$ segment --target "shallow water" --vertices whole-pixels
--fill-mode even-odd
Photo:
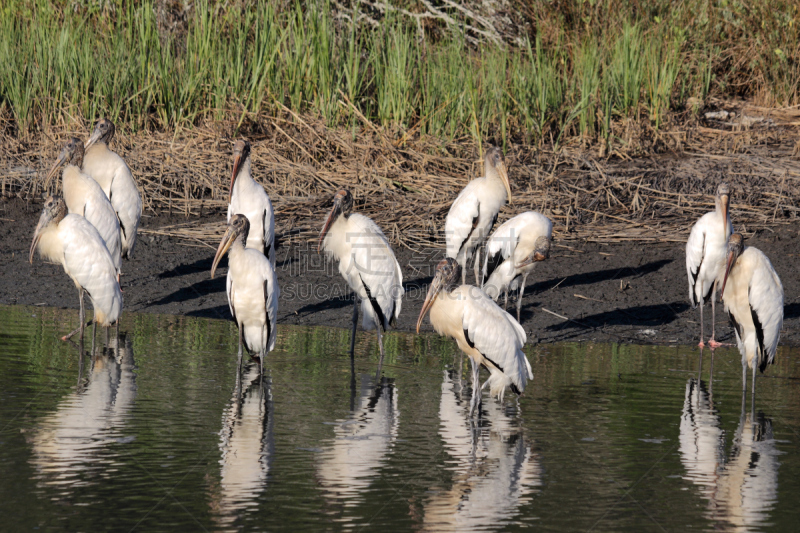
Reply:
[[[777,362],[757,384],[756,406],[742,409],[740,355],[733,349],[718,350],[714,357],[713,381],[709,381],[710,354],[706,351],[701,382],[697,383],[698,349],[689,347],[570,344],[527,347],[536,379],[519,402],[509,393],[502,405],[485,397],[482,420],[472,425],[466,416],[470,394],[467,366],[453,343],[433,335],[388,334],[387,357],[379,383],[374,377],[378,356],[374,336],[359,332],[354,376],[350,373],[349,331],[281,326],[277,350],[268,356],[263,384],[255,362],[245,365],[240,383],[236,377],[236,333],[231,322],[171,316],[125,314],[119,342],[98,332],[94,355],[56,337],[73,328],[78,313],[44,308],[0,307],[0,511],[4,529],[135,530],[273,530],[277,529],[496,530],[535,526],[552,530],[796,530],[800,500],[800,380],[799,350],[780,348]]]

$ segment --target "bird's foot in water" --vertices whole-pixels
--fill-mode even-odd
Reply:
[[[709,340],[708,344],[711,349],[715,349],[719,347],[726,347],[733,346],[729,343],[722,343],[718,342],[712,338],[712,339]]]
[[[700,348],[704,348],[705,346],[705,344],[701,339],[699,343],[698,344],[698,345]]]

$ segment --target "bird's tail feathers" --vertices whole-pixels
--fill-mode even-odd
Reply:
[[[511,378],[506,375],[501,371],[493,366],[489,366],[488,369],[490,373],[490,376],[484,384],[482,388],[489,388],[491,396],[496,397],[501,403],[503,400],[504,394],[506,387],[511,387],[513,384]],[[522,388],[524,389],[524,383]]]

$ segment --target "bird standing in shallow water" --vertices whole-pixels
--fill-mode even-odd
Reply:
[[[359,302],[363,316],[362,327],[366,330],[376,328],[381,357],[379,369],[384,357],[382,335],[400,314],[404,290],[402,284],[402,272],[387,239],[379,227],[368,217],[352,212],[353,198],[349,191],[341,190],[334,196],[334,204],[319,236],[319,249],[339,261],[339,271],[356,295],[354,301],[350,356],[354,356],[355,333],[358,321]]]
[[[474,271],[477,285],[481,286],[483,281],[479,278],[480,258],[480,247],[490,232],[503,205],[511,200],[510,184],[503,155],[498,147],[491,147],[486,153],[484,162],[485,170],[485,177],[474,179],[463,189],[451,206],[445,222],[446,256],[455,259],[462,268],[462,283],[466,283],[466,268],[471,257],[475,254]]]
[[[70,213],[80,215],[96,228],[107,248],[116,270],[118,278],[121,265],[121,249],[119,221],[111,203],[98,183],[81,171],[84,154],[83,143],[77,138],[72,138],[67,142],[47,176],[48,183],[56,173],[62,164],[66,164],[62,174],[62,180],[63,198]]]
[[[251,173],[250,143],[245,140],[238,140],[234,145],[233,153],[234,157],[228,211],[228,223],[235,214],[245,215],[250,223],[250,230],[246,242],[246,247],[258,250],[268,258],[274,269],[275,263],[274,229],[275,225],[273,208],[269,197],[263,187],[252,178]]]
[[[746,388],[746,374],[748,365],[752,371],[752,382],[751,393],[755,394],[755,380],[757,368],[763,373],[768,363],[773,365],[783,320],[784,291],[781,282],[771,263],[764,253],[753,247],[745,247],[742,234],[736,233],[729,237],[727,262],[722,286],[721,297],[735,330],[738,348],[742,356],[743,374],[743,392]]]
[[[117,322],[122,312],[122,296],[117,279],[117,271],[107,248],[96,228],[80,215],[67,213],[67,206],[62,198],[56,196],[47,198],[34,235],[28,260],[32,263],[34,251],[38,249],[41,257],[46,260],[61,264],[78,289],[80,304],[80,327],[61,339],[66,340],[79,332],[83,338],[85,314],[84,301],[84,293],[88,291],[94,310],[93,324],[107,327]]]
[[[715,305],[717,285],[723,274],[727,242],[734,229],[729,218],[729,186],[725,183],[720,183],[717,189],[715,199],[715,210],[704,215],[693,225],[686,247],[686,263],[689,285],[690,300],[693,307],[700,307],[701,336],[699,346],[704,347],[703,307],[710,297],[712,304],[712,335],[708,346],[715,348],[721,345],[715,340]]]
[[[519,288],[517,303],[517,321],[520,321],[522,299],[527,278],[537,263],[548,258],[552,236],[552,222],[539,212],[529,211],[520,214],[501,225],[491,236],[487,242],[482,275],[486,281],[482,288],[495,302],[501,293],[505,294],[504,310],[507,306],[508,292]]]
[[[83,160],[83,172],[97,182],[109,200],[119,220],[121,251],[121,256],[127,259],[131,258],[136,242],[139,224],[142,212],[142,201],[136,183],[128,166],[122,158],[108,147],[115,134],[115,126],[110,120],[103,118],[98,121],[92,134],[85,145],[85,154]]]
[[[220,243],[212,264],[211,277],[213,279],[218,263],[224,254],[229,251],[229,268],[227,288],[227,295],[230,309],[239,330],[238,367],[241,370],[242,350],[243,344],[250,353],[259,355],[262,375],[264,360],[268,352],[274,349],[276,341],[276,325],[278,310],[278,302],[280,293],[275,272],[270,262],[260,251],[243,246],[247,241],[250,225],[246,216],[238,214],[233,216]]]
[[[522,350],[526,340],[526,335],[522,327],[506,312],[501,309],[478,287],[457,284],[461,268],[453,258],[446,258],[437,265],[435,276],[429,289],[417,322],[417,334],[424,317],[430,310],[430,320],[437,333],[455,339],[460,349],[469,356],[472,367],[472,386],[473,394],[470,406],[470,417],[481,402],[481,389],[489,386],[490,394],[502,401],[506,386],[521,396],[528,380],[533,378],[531,366]],[[489,379],[479,388],[479,366],[484,366],[490,373]]]

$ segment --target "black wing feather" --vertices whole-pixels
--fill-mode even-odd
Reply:
[[[478,206],[478,213],[472,220],[472,227],[466,238],[464,240],[460,245],[458,253],[460,253],[477,227],[480,216],[480,203]]]
[[[364,281],[359,273],[359,277],[364,287],[367,294],[367,297],[373,309],[376,313],[378,317],[380,322],[380,326],[385,333],[386,329],[386,321],[384,313],[376,299],[372,295],[369,287]]]

